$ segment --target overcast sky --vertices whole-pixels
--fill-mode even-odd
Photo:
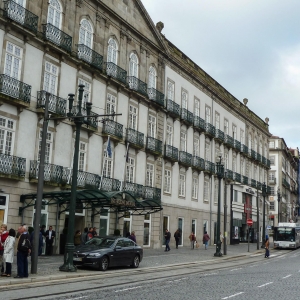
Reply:
[[[288,147],[300,147],[300,15],[300,0],[141,0],[155,24],[160,20],[165,24],[162,32],[167,38],[195,62],[234,96],[241,101],[248,97],[248,107],[262,119],[269,118],[269,130],[273,134],[284,138]]]

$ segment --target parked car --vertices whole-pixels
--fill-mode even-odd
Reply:
[[[143,249],[131,240],[127,238],[111,236],[105,237],[95,237],[88,241],[83,245],[76,247],[74,252],[73,261],[74,265],[81,266],[88,266],[92,267],[97,268],[103,271],[107,270],[109,267],[124,266],[130,266],[134,268],[138,268],[141,261],[143,257]]]

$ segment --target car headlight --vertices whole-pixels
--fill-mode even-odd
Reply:
[[[102,255],[99,253],[91,253],[93,254],[88,254],[87,257],[98,257]]]

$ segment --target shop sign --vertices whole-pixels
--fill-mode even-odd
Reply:
[[[256,194],[256,192],[250,188],[246,188],[245,191],[245,192],[249,194],[254,195]]]

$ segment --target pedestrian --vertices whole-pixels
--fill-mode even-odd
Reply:
[[[76,230],[74,237],[74,245],[77,246],[81,245],[81,232],[80,230]]]
[[[166,229],[165,234],[165,241],[166,245],[165,252],[166,252],[171,250],[169,246],[171,234],[168,230],[169,229]]]
[[[49,226],[49,230],[47,230],[45,234],[46,238],[46,255],[52,255],[53,248],[53,244],[55,237],[55,232],[52,227],[53,226]]]
[[[195,243],[196,239],[196,237],[192,231],[190,235],[189,234],[189,239],[191,244],[191,248],[193,251]]]
[[[28,262],[27,258],[28,256],[31,252],[32,248],[30,242],[30,237],[28,233],[28,229],[27,225],[23,225],[21,229],[20,230],[21,235],[20,235],[17,248],[17,262],[18,274],[13,278],[21,278],[28,277]]]
[[[42,225],[40,230],[43,236],[45,237],[46,233],[46,230],[45,232],[46,225]]]
[[[180,231],[178,228],[174,234],[175,241],[176,245],[176,249],[178,249],[178,247],[180,239],[181,236]]]
[[[220,247],[221,247],[224,240],[224,237],[222,233],[220,233]]]
[[[84,231],[81,236],[81,243],[84,244],[88,241],[88,228],[86,227],[85,226]]]
[[[89,240],[93,238],[93,227],[90,227],[88,233],[87,232],[88,240]]]
[[[265,258],[269,258],[270,253],[269,250],[269,240],[268,236],[266,236],[265,247]]]
[[[7,230],[7,226],[6,224],[2,224],[0,229],[1,233],[0,240],[0,253],[1,269],[1,276],[4,272],[4,265],[3,258],[4,248],[4,244],[8,236],[9,232]]]
[[[98,235],[96,229],[96,227],[93,227],[93,232],[92,230],[93,237]]]
[[[129,240],[130,239],[136,243],[136,240],[135,231],[132,231],[131,235],[129,236]]]
[[[203,243],[205,246],[205,250],[207,250],[208,246],[208,242],[210,239],[209,234],[208,236],[207,232],[206,230],[203,236]]]
[[[11,272],[14,255],[14,251],[15,239],[16,233],[14,229],[10,229],[9,232],[7,239],[5,240],[4,247],[4,252],[3,257],[5,264],[5,274],[4,272],[1,276],[11,277]]]
[[[41,227],[40,229],[39,234],[39,241],[38,252],[38,256],[42,255],[43,240],[43,236],[41,231]],[[33,230],[30,235],[30,242],[32,246],[32,249],[34,249],[34,230]]]

